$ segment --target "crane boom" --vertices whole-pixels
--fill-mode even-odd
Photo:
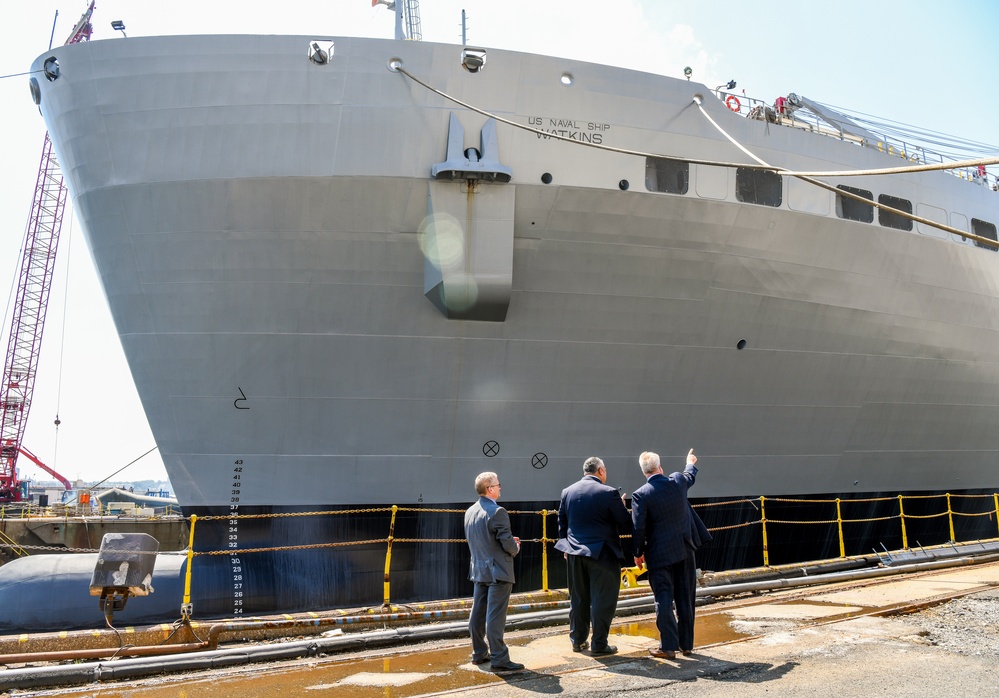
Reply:
[[[23,452],[22,442],[34,387],[40,347],[50,292],[58,244],[66,202],[67,192],[50,137],[46,132],[19,268],[19,273],[0,394],[0,501],[19,501],[22,497],[16,470],[18,455]],[[93,29],[91,19],[96,3],[92,0],[65,44],[73,44],[90,39]]]

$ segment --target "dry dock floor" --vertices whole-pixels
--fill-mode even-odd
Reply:
[[[701,697],[814,696],[994,696],[999,687],[999,562],[965,567],[747,596],[699,607],[694,654],[671,661],[651,658],[646,651],[658,642],[652,615],[624,617],[612,627],[611,642],[619,647],[619,655],[598,658],[571,652],[565,626],[508,632],[512,658],[527,665],[525,672],[499,676],[470,664],[467,640],[445,640],[346,654],[155,677],[136,681],[47,690],[14,690],[16,696],[186,697],[233,696],[244,698],[307,696],[393,697],[439,695],[482,696],[614,696]]]

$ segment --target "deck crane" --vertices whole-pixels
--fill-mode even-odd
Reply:
[[[22,440],[31,402],[45,317],[49,298],[58,242],[66,203],[67,192],[48,132],[46,132],[22,254],[0,394],[0,502],[21,501],[22,493],[16,470],[18,456],[23,453],[36,463],[41,463],[22,448]],[[92,0],[74,28],[65,44],[73,44],[89,40],[93,30],[91,20],[96,0]],[[43,468],[65,484],[66,480],[47,467]]]

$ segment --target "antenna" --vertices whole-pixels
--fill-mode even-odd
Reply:
[[[53,22],[52,29],[50,36],[49,49],[50,50],[52,49],[52,45],[54,38],[54,33],[56,26],[57,21],[59,12],[56,9]]]

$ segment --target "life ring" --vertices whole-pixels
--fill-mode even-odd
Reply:
[[[738,113],[741,109],[741,104],[739,100],[736,96],[732,95],[728,95],[725,100],[726,106],[731,110]]]

